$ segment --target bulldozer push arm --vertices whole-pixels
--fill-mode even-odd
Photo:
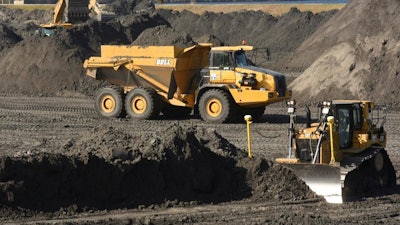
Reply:
[[[378,188],[385,188],[396,184],[395,171],[385,149],[387,136],[383,126],[386,119],[386,107],[377,107],[373,102],[356,100],[337,100],[322,103],[320,110],[320,121],[304,128],[295,128],[294,120],[290,119],[290,141],[289,154],[287,158],[278,158],[276,161],[292,169],[299,177],[305,181],[315,193],[322,196],[330,203],[340,203],[353,198],[361,193],[370,192]],[[288,102],[290,116],[295,118],[295,102]]]

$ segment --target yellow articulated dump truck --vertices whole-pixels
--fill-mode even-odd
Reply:
[[[296,107],[293,101],[288,101],[288,111],[290,119],[289,138],[289,155],[285,158],[278,158],[276,161],[290,168],[317,194],[322,196],[330,203],[338,203],[362,197],[380,189],[396,185],[396,173],[386,150],[387,135],[383,125],[386,120],[386,107],[382,105],[377,105],[370,101],[356,100],[336,100],[323,102],[320,106],[318,122],[314,123],[309,122],[306,127],[296,128],[294,123]]]
[[[174,46],[123,46],[105,45],[101,46],[101,57],[91,57],[84,62],[84,66],[87,70],[87,75],[98,80],[103,80],[113,85],[101,89],[96,93],[95,108],[102,117],[120,117],[125,113],[134,119],[156,119],[161,113],[167,117],[178,117],[190,114],[192,110],[200,115],[203,120],[214,123],[222,123],[242,119],[244,114],[250,114],[255,117],[262,115],[267,105],[273,103],[286,100],[291,97],[291,93],[286,87],[285,76],[280,73],[254,66],[247,58],[245,52],[252,50],[253,46],[230,46],[214,47],[210,44],[206,43],[186,48]]]

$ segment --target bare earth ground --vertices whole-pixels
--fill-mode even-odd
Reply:
[[[100,44],[177,44],[185,46],[198,42],[222,42],[233,45],[244,39],[258,47],[268,47],[272,53],[272,60],[265,63],[273,69],[291,73],[305,72],[299,78],[296,87],[307,87],[295,93],[295,99],[310,103],[314,95],[323,98],[366,98],[387,103],[394,107],[398,104],[398,79],[400,60],[398,29],[400,3],[396,0],[352,0],[342,10],[318,13],[304,12],[294,8],[278,18],[259,11],[243,11],[223,14],[210,12],[199,15],[187,11],[155,10],[147,2],[115,1],[115,8],[120,17],[108,23],[88,22],[63,31],[53,37],[44,38],[31,36],[39,24],[51,20],[51,11],[25,11],[0,8],[0,66],[3,70],[1,74],[0,96],[0,223],[7,224],[274,224],[400,224],[400,186],[374,194],[369,197],[340,205],[329,205],[313,194],[289,171],[270,160],[287,155],[287,135],[288,119],[285,108],[281,103],[268,108],[262,120],[252,124],[252,146],[255,157],[251,160],[246,158],[247,139],[244,123],[218,125],[205,123],[194,117],[181,120],[133,121],[126,119],[105,120],[95,114],[92,100],[82,94],[91,94],[101,85],[83,75],[82,61],[92,55],[98,55]],[[399,144],[400,110],[392,109],[385,127],[388,133],[388,152],[396,170],[400,167]],[[310,86],[309,77],[320,82]],[[75,97],[43,97],[48,96],[65,96],[72,93]],[[23,95],[42,97],[17,97]]]
[[[0,223],[5,224],[21,223],[26,224],[204,224],[354,224],[400,224],[400,190],[396,187],[378,195],[340,205],[331,205],[317,199],[281,201],[251,200],[245,198],[240,200],[216,203],[180,205],[175,203],[160,205],[141,206],[129,209],[77,210],[75,206],[60,209],[54,212],[37,212],[20,209],[8,209],[2,206]],[[5,156],[29,156],[44,152],[58,153],[67,147],[72,140],[78,139],[103,126],[109,126],[128,130],[134,134],[140,134],[151,133],[169,126],[174,123],[180,126],[196,126],[214,130],[244,152],[247,146],[245,124],[206,124],[199,119],[193,117],[183,120],[132,121],[128,119],[120,119],[110,120],[99,118],[94,111],[92,99],[85,97],[68,98],[64,97],[25,97],[3,96],[0,100],[0,155]],[[272,159],[286,155],[288,119],[285,115],[286,109],[280,104],[267,109],[262,119],[252,125],[252,146],[255,160],[262,158]],[[400,114],[398,110],[389,111],[386,126],[388,134],[388,142],[387,149],[395,168],[400,168],[400,155],[398,150],[400,146]],[[299,117],[303,110],[299,109]]]

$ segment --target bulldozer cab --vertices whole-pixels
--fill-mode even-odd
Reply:
[[[353,134],[355,130],[359,130],[362,128],[363,116],[363,112],[360,103],[336,103],[333,107],[333,115],[335,119],[335,123],[336,123],[338,127],[339,145],[339,149],[351,148],[352,146]]]

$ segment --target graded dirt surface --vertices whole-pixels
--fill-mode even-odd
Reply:
[[[293,7],[287,14],[276,17],[262,11],[241,11],[224,14],[209,12],[200,15],[187,11],[156,10],[148,1],[115,1],[110,7],[120,16],[108,22],[87,21],[70,29],[63,29],[50,38],[33,35],[39,24],[51,21],[51,11],[24,11],[0,7],[0,157],[0,223],[5,224],[326,224],[400,224],[400,190],[399,186],[339,205],[328,204],[314,193],[289,170],[275,163],[274,159],[288,155],[288,121],[287,110],[282,102],[269,107],[260,120],[252,124],[252,138],[253,160],[247,157],[247,135],[244,122],[235,124],[208,124],[193,116],[178,120],[161,119],[146,121],[133,121],[127,118],[109,120],[98,117],[93,106],[93,93],[104,84],[87,77],[82,66],[83,61],[93,55],[98,55],[101,44],[169,45],[190,46],[198,42],[211,42],[217,45],[238,45],[243,39],[258,48],[268,48],[271,54],[269,60],[259,55],[257,62],[268,68],[294,75],[288,76],[294,96],[301,103],[313,103],[325,98],[366,98],[391,104],[385,128],[388,134],[387,151],[396,170],[400,169],[400,113],[397,106],[398,100],[397,76],[399,72],[399,2],[395,0],[352,0],[342,10],[317,13],[303,12]],[[300,121],[306,115],[300,107],[298,111]]]
[[[248,160],[246,149],[247,145],[245,124],[208,124],[193,116],[183,120],[133,121],[129,119],[100,119],[94,111],[91,98],[41,97],[22,97],[2,96],[0,100],[0,125],[1,147],[0,174],[1,224],[21,223],[26,224],[239,224],[297,224],[301,223],[314,224],[378,224],[400,224],[399,207],[400,192],[398,187],[369,197],[340,205],[328,204],[318,198],[287,170],[271,162],[275,157],[286,157],[288,117],[284,116],[286,109],[282,106],[269,107],[260,121],[252,124],[252,143],[254,158]],[[399,141],[400,112],[390,111],[387,120],[388,143],[387,150],[396,169],[400,168]],[[299,109],[299,118],[305,114]]]

